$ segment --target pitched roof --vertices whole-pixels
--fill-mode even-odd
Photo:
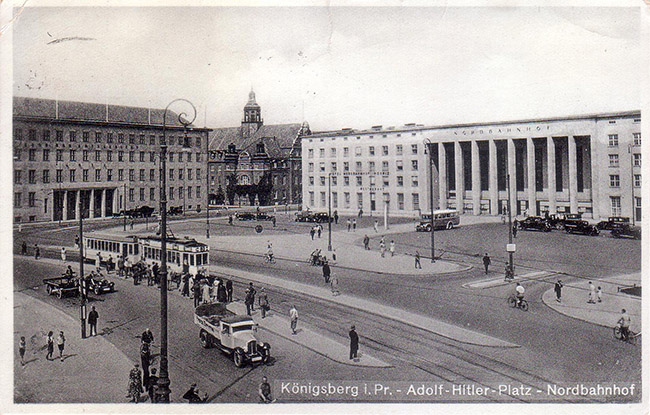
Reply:
[[[233,143],[238,143],[241,139],[241,127],[229,127],[227,128],[215,128],[209,135],[209,150],[222,150],[227,148],[228,144]]]
[[[147,108],[71,101],[59,101],[48,99],[21,97],[13,97],[13,115],[17,116],[54,119],[61,120],[73,120],[98,122],[129,123],[162,126],[164,109],[151,109]],[[168,109],[166,119],[166,126],[182,126],[178,118],[178,114]]]
[[[249,153],[255,152],[255,145],[261,141],[264,143],[266,153],[272,158],[279,158],[288,157],[293,144],[301,129],[302,124],[298,123],[287,124],[264,125],[259,128],[253,136],[246,139],[242,139],[240,127],[220,128],[214,129],[210,134],[210,150],[225,150],[230,143],[235,143],[238,150],[246,150],[253,149]]]

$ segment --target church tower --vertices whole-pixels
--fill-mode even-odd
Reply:
[[[257,130],[261,127],[263,123],[263,119],[261,117],[261,107],[257,104],[254,91],[253,92],[252,88],[249,94],[249,99],[247,103],[244,108],[244,116],[241,127],[242,133],[242,138],[246,139],[254,135]]]

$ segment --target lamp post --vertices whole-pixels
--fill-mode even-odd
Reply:
[[[205,172],[206,176],[206,238],[209,239],[210,237],[210,224],[209,220],[210,220],[209,210],[210,206],[209,202],[210,194],[210,175],[209,166],[210,168],[209,161],[209,138],[206,133],[206,147],[205,145],[206,168]]]
[[[126,183],[124,183],[123,186],[123,198],[124,202],[123,209],[123,231],[126,232],[126,222],[127,200],[126,187]]]
[[[506,178],[508,197],[508,205],[507,209],[508,213],[509,243],[507,247],[507,251],[509,255],[508,271],[506,274],[506,279],[514,279],[514,253],[513,236],[511,200],[511,196],[510,175],[507,173]]]
[[[331,172],[329,173],[328,174],[328,206],[328,251],[332,251],[332,237],[331,220],[332,222],[331,201],[332,195],[331,188],[331,184],[332,172]]]
[[[84,264],[83,241],[83,207],[81,207],[79,214],[79,281],[80,297],[81,301],[80,308],[81,337],[83,340],[86,336],[86,301],[87,287],[85,286],[84,271]]]
[[[634,156],[632,150],[634,144],[628,144],[628,153],[630,154],[630,158],[631,190],[631,213],[632,225],[635,226],[635,196],[634,185],[635,187],[634,180],[634,159],[633,161]]]
[[[434,208],[434,191],[433,168],[433,146],[437,143],[432,143],[428,138],[423,142],[427,147],[429,158],[429,178],[430,184],[429,195],[429,199],[431,214],[430,220],[431,234],[431,262],[435,264],[435,231]]]
[[[161,255],[160,282],[161,304],[161,340],[160,361],[159,378],[157,383],[156,398],[156,402],[163,403],[169,403],[170,388],[169,390],[170,381],[168,370],[168,348],[167,317],[167,250],[166,252],[167,226],[166,173],[166,155],[167,151],[166,132],[166,118],[169,107],[176,102],[182,101],[189,104],[192,108],[194,112],[192,119],[188,121],[184,118],[187,114],[183,112],[178,114],[178,120],[185,128],[193,122],[196,117],[196,109],[190,101],[181,98],[171,101],[164,110],[163,117],[163,133],[161,143],[161,171],[160,206],[161,224],[160,228],[161,238]]]

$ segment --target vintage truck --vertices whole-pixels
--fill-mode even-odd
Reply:
[[[58,298],[62,298],[66,294],[79,295],[78,281],[77,277],[64,275],[60,277],[48,278],[42,280],[46,288],[48,295],[52,295],[56,294]]]
[[[204,348],[216,347],[233,358],[234,366],[241,367],[248,363],[267,363],[270,358],[270,344],[259,341],[257,337],[257,325],[250,316],[237,315],[227,309],[225,303],[200,304],[195,310],[194,321],[200,328],[199,338]]]

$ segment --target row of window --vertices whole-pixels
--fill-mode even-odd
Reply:
[[[396,160],[395,163],[396,171],[404,171],[404,160]],[[375,161],[369,161],[367,165],[369,174],[376,171],[376,165]],[[411,160],[411,171],[418,171],[419,165],[418,160]],[[360,160],[355,163],[355,172],[362,172],[363,164]],[[330,167],[330,172],[338,172],[338,162],[331,162]],[[382,161],[382,172],[389,172],[389,161]],[[350,162],[343,162],[343,172],[350,172]],[[325,162],[319,162],[319,172],[325,172]],[[314,163],[309,161],[308,168],[308,172],[314,172]]]
[[[201,180],[201,169],[189,169],[169,169],[169,180],[185,180],[185,176],[189,180]],[[28,170],[28,184],[37,184],[37,170]],[[22,170],[14,170],[14,184],[22,184],[23,179]],[[77,169],[68,169],[68,177],[70,182],[77,182]],[[50,170],[42,170],[42,183],[50,183]],[[56,183],[63,183],[63,169],[56,169]],[[89,182],[89,169],[82,169],[82,182]],[[113,169],[106,169],[106,181],[110,182],[113,181]],[[102,169],[95,169],[95,181],[102,181]],[[139,169],[139,181],[146,181],[145,169]],[[128,173],[129,177],[129,181],[135,181],[135,169],[129,169]],[[149,169],[149,181],[155,181],[155,173],[156,169]],[[118,181],[124,181],[124,169],[118,169]]]
[[[608,146],[611,147],[618,147],[619,143],[619,135],[617,134],[608,134]],[[632,134],[633,138],[633,145],[636,146],[641,146],[641,134],[642,133],[638,132]]]
[[[411,210],[419,210],[420,206],[419,193],[411,193]],[[405,193],[397,193],[397,210],[405,210]],[[343,194],[342,208],[351,208],[351,193],[345,191]],[[364,200],[363,193],[359,192],[356,195],[356,209],[362,209]],[[332,208],[339,208],[339,198],[337,192],[331,192]],[[372,192],[369,194],[371,210],[376,210],[376,194]],[[320,192],[320,207],[324,209],[327,205],[326,192]],[[309,192],[309,205],[315,207],[315,192]],[[385,192],[383,200],[389,200],[389,194]]]
[[[193,143],[197,147],[201,147],[202,137],[186,137],[182,135],[177,137],[173,136],[166,137],[168,145],[173,145],[177,143],[186,147],[191,147]],[[147,145],[156,145],[156,135],[149,135],[148,141],[145,134],[140,134],[136,141],[136,134],[128,134],[128,144],[134,144]],[[29,141],[37,141],[39,137],[39,130],[35,129],[27,129],[27,136]],[[51,130],[44,129],[40,131],[40,137],[42,141],[51,141]],[[15,128],[14,133],[14,139],[18,141],[23,141],[24,137],[22,128]],[[91,131],[81,131],[81,142],[91,142]],[[64,132],[61,130],[55,130],[54,139],[58,142],[64,142]],[[72,130],[68,132],[68,142],[77,142],[77,131]],[[102,143],[104,138],[103,133],[98,131],[93,134],[95,143]],[[115,134],[111,132],[107,132],[105,136],[107,143],[114,143]],[[122,133],[117,133],[117,143],[125,143],[126,134]],[[162,144],[163,137],[159,136],[158,144]]]
[[[404,146],[398,143],[395,147],[395,155],[404,155]],[[363,157],[363,147],[359,146],[354,147],[355,157]],[[389,156],[389,146],[384,144],[381,148],[381,156]],[[411,144],[411,155],[418,155],[418,144]],[[375,146],[368,146],[368,156],[376,156]],[[343,157],[350,157],[350,147],[343,147]],[[337,157],[337,148],[330,148],[330,152],[329,157]],[[325,158],[326,150],[325,148],[320,148],[318,153],[320,158]],[[314,149],[309,148],[308,151],[308,158],[314,158]]]
[[[609,166],[612,167],[619,167],[619,155],[617,154],[609,154]],[[641,154],[639,153],[634,153],[633,156],[632,162],[634,167],[640,167],[641,165]]]
[[[419,176],[411,176],[411,183],[410,181],[412,187],[419,187]],[[399,188],[404,186],[404,176],[396,176],[396,183]],[[363,186],[363,176],[355,176],[356,182],[356,186]],[[389,176],[383,176],[382,178],[383,186],[387,187],[390,183]],[[343,176],[343,186],[350,186],[350,176]],[[376,186],[376,176],[369,176],[369,186]],[[319,178],[321,187],[326,185],[326,176],[320,176]],[[338,186],[338,176],[332,176],[332,186]],[[315,182],[315,178],[311,175],[309,178],[309,185],[314,186]]]
[[[622,216],[621,201],[621,196],[610,196],[611,216]],[[642,207],[642,197],[634,197],[634,208],[639,211]],[[633,214],[637,214],[635,211]]]
[[[193,157],[192,153],[180,152],[176,153],[170,151],[167,155],[167,160],[171,162],[176,158],[178,162],[192,162]],[[42,149],[41,154],[41,160],[37,160],[37,149],[28,149],[28,161],[50,161],[51,149]],[[102,161],[102,150],[81,150],[81,158],[84,162],[89,161],[90,157],[93,156],[94,161]],[[77,150],[72,149],[68,151],[69,156],[67,160],[73,162],[77,161]],[[22,161],[22,150],[19,148],[14,148],[14,161]],[[58,149],[55,152],[56,161],[64,161],[64,150]],[[114,161],[114,151],[110,150],[106,150],[106,161],[110,162]],[[139,153],[138,162],[146,162],[147,156],[147,152],[141,150]],[[128,151],[128,162],[136,162],[136,151]],[[121,150],[117,152],[117,161],[121,162],[125,161],[125,152]],[[149,162],[155,162],[157,157],[158,152],[150,151],[148,159]],[[196,162],[201,162],[202,158],[202,153],[196,152],[194,158]]]
[[[609,175],[609,179],[610,187],[616,188],[620,187],[620,175]],[[634,187],[641,187],[641,174],[634,174],[633,177],[633,181]]]

